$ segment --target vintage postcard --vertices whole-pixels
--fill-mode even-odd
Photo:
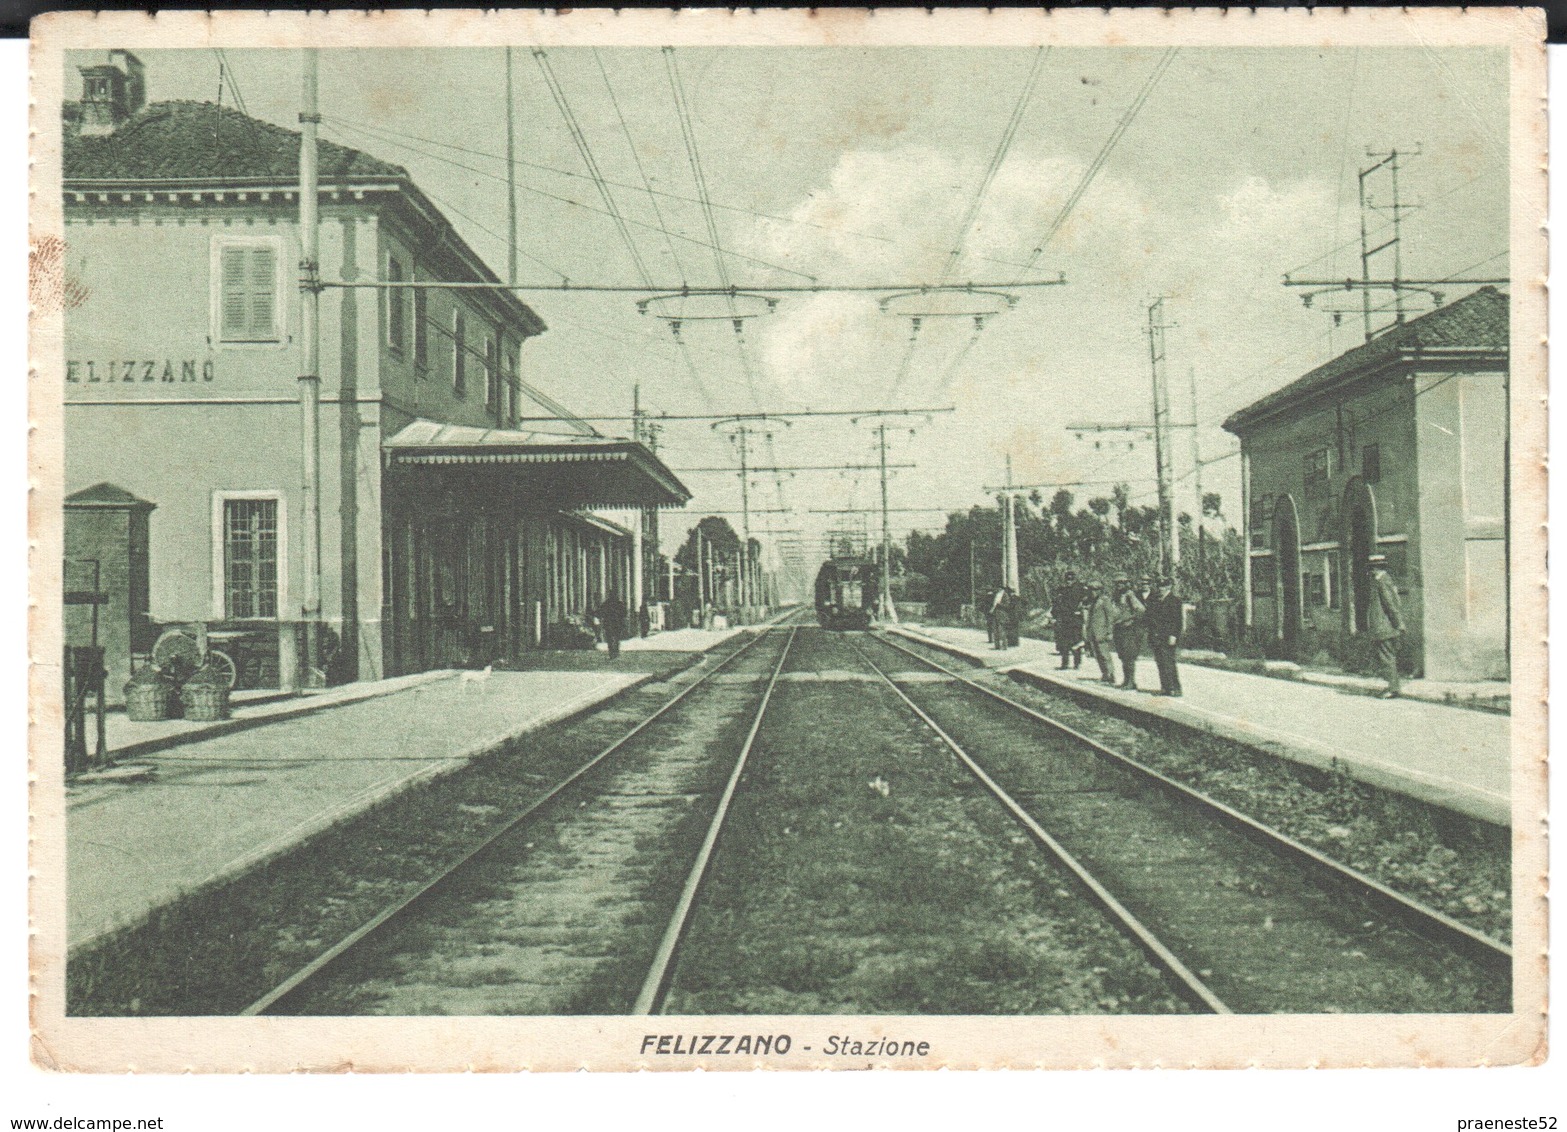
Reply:
[[[34,1060],[67,1071],[1433,1066],[1537,1063],[1545,1057],[1545,139],[1543,18],[1537,10],[873,11],[52,15],[36,22],[32,53],[32,955]]]

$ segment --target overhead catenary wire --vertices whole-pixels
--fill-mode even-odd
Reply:
[[[963,253],[965,244],[997,174],[1004,164],[1022,120],[1025,116],[1043,66],[1050,53],[1050,46],[1044,46],[1037,49],[1027,78],[1010,115],[996,150],[985,171],[981,182],[959,224],[958,235],[941,273],[940,280],[943,284],[950,278]]]
[[[1031,271],[1050,243],[1063,227],[1125,133],[1136,118],[1177,54],[1178,48],[1172,47],[1166,50],[1085,171],[1052,222],[1031,253],[1024,270]]]
[[[577,118],[544,50],[535,48],[534,56],[597,190],[615,224],[640,279],[649,291],[655,290],[653,280],[624,216],[612,194]],[[683,338],[676,335],[688,375],[704,403],[711,407],[716,403],[694,360],[690,356]],[[672,234],[655,204],[657,227],[673,252]],[[628,129],[625,135],[640,173],[642,168]],[[614,96],[607,73],[598,59],[601,74],[613,100]],[[615,106],[618,116],[620,107],[616,101]]]
[[[1042,46],[1036,50],[1029,72],[978,187],[959,224],[957,237],[949,253],[939,277],[939,282],[944,285],[951,277],[964,252],[965,245],[996,176],[1004,164],[1031,100],[1044,64],[1050,53],[1050,46]],[[912,319],[911,333],[908,345],[889,391],[887,403],[891,405],[906,381],[911,368],[920,322],[917,317]],[[977,341],[983,327],[983,316],[977,316],[968,342],[938,383],[944,389],[961,360]]]
[[[685,282],[686,274],[675,246],[654,189],[645,168],[599,50],[595,46],[591,51],[635,166],[644,191],[654,212],[658,227],[662,230],[666,246],[681,278]],[[605,181],[606,185],[613,183]]]
[[[543,48],[534,48],[532,53],[566,125],[569,134],[592,179],[607,212],[613,220],[640,279],[651,289],[651,276],[619,207],[605,182],[591,148],[549,60],[548,54]]]
[[[666,45],[662,53],[688,162],[697,191],[720,286],[725,289],[732,289],[721,238],[718,230],[687,99],[674,48]],[[726,301],[733,321],[737,354],[746,386],[753,403],[761,406],[755,376],[744,347],[743,322],[738,317],[734,298],[732,294]]]

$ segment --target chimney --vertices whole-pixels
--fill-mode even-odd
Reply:
[[[144,68],[139,59],[128,51],[116,49],[95,53],[97,61],[78,66],[83,80],[81,104],[82,112],[80,133],[84,136],[105,136],[113,133],[145,105],[146,95]]]

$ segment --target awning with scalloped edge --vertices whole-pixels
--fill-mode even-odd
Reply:
[[[647,447],[631,439],[480,428],[416,419],[382,443],[389,469],[425,469],[451,487],[464,487],[475,492],[515,494],[531,507],[569,510],[581,508],[677,507],[691,499],[689,490]]]

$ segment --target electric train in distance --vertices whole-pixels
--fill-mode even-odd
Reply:
[[[853,533],[833,533],[829,538],[830,557],[820,566],[815,585],[815,604],[818,623],[828,630],[865,630],[870,627],[878,602],[878,567],[867,554],[864,535]]]

